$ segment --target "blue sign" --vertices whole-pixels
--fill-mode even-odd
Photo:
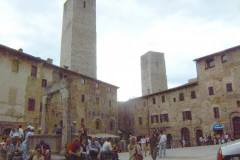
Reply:
[[[218,124],[214,126],[213,125],[213,130],[223,130],[224,127],[222,125]]]

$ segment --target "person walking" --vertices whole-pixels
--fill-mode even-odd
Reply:
[[[163,134],[163,131],[160,131],[160,133],[159,140],[160,138],[159,145],[159,154],[160,158],[164,157],[165,159],[166,155],[166,146],[167,138],[165,134]],[[163,150],[163,155],[162,153]]]
[[[141,149],[139,145],[137,143],[137,138],[135,136],[131,136],[130,139],[130,144],[128,146],[129,153],[130,157],[129,160],[139,160],[138,156],[140,155],[141,157]]]
[[[152,132],[152,135],[150,139],[150,143],[151,155],[153,160],[156,160],[157,154],[157,147],[158,137],[157,137],[155,132]]]
[[[141,144],[142,154],[143,152],[146,158],[147,148],[146,143],[146,139],[145,134],[141,139],[140,143],[141,141]]]

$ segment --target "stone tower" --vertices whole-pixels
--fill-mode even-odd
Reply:
[[[149,51],[141,57],[141,70],[142,90],[142,96],[154,93],[168,89],[167,84],[167,80],[165,62],[164,53],[155,52]]]
[[[96,54],[96,0],[67,0],[64,5],[63,21],[62,30],[61,52],[60,65],[62,67],[67,67],[71,70],[85,75],[97,79]]]

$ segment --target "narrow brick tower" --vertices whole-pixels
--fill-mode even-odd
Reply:
[[[61,50],[60,65],[62,67],[67,67],[71,70],[85,75],[97,79],[96,51],[96,0],[67,0],[64,5],[62,32]]]
[[[141,70],[142,90],[142,94],[143,96],[154,93],[162,91],[168,89],[167,82],[166,69],[165,64],[165,60],[164,53],[156,52],[149,51],[141,57]]]

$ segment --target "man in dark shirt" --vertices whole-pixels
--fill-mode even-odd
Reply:
[[[158,143],[158,138],[155,132],[152,132],[151,138],[150,139],[150,143],[151,155],[153,160],[156,160],[157,154],[157,149],[158,151],[157,147]]]

